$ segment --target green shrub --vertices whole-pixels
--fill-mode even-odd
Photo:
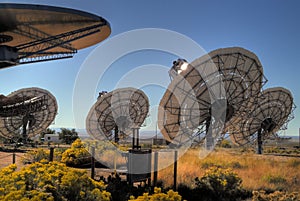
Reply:
[[[242,188],[241,184],[242,182],[241,178],[239,178],[237,174],[230,169],[226,169],[219,167],[210,167],[201,178],[195,178],[195,185],[194,189],[189,186],[182,184],[178,185],[178,191],[182,198],[188,200],[194,200],[211,201],[220,200],[222,201],[243,200],[247,198],[251,198],[251,192],[246,190]]]
[[[237,162],[231,162],[229,165],[230,167],[236,169],[240,169],[244,167],[240,164],[240,163],[236,161]]]
[[[206,171],[203,177],[199,178],[198,177],[195,179],[195,183],[196,187],[195,190],[200,194],[206,194],[208,198],[208,200],[233,200],[244,195],[244,191],[241,186],[242,180],[237,175],[237,174],[230,169],[224,169],[217,167],[212,167]]]
[[[280,175],[267,175],[263,177],[263,181],[264,180],[271,184],[285,184],[287,181],[285,178]]]
[[[48,150],[44,150],[46,149],[38,148],[40,149],[31,150],[29,151],[25,154],[23,159],[22,160],[22,161],[24,164],[28,164],[36,162],[38,162],[43,161],[41,160],[48,161],[49,159],[50,151]]]
[[[221,165],[208,161],[206,161],[201,164],[201,168],[206,169],[213,167],[223,167]]]
[[[223,139],[220,144],[220,147],[225,148],[231,148],[232,147],[230,141],[225,139]]]
[[[133,196],[137,197],[144,194],[144,193],[152,191],[151,190],[151,188],[147,185],[135,185],[129,184],[126,180],[122,179],[121,178],[118,174],[112,173],[112,174],[107,177],[108,178],[101,177],[100,179],[105,182],[106,186],[106,191],[110,193],[113,201],[127,201],[129,200],[131,196]]]
[[[290,167],[296,168],[300,166],[300,159],[293,159],[289,161],[288,164]]]
[[[27,152],[26,153],[21,161],[25,164],[30,164],[36,162],[48,162],[50,157],[50,150],[39,148],[37,149],[31,150]],[[54,149],[54,153],[53,160],[56,161],[61,161],[62,154],[62,150],[60,149]]]

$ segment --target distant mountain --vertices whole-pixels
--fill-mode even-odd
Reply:
[[[156,131],[142,130],[141,128],[140,133],[140,138],[143,139],[147,139],[151,138],[156,137]],[[86,130],[87,129],[75,129],[79,136],[86,137],[88,136],[88,134]],[[159,138],[163,138],[163,136],[158,130],[157,137]],[[50,128],[52,129],[56,131],[56,132],[60,132],[60,128]],[[74,129],[72,128],[66,128],[69,129]]]

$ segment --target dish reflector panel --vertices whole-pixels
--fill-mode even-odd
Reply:
[[[277,131],[281,129],[285,129],[287,123],[290,119],[290,115],[293,110],[293,99],[292,95],[289,90],[281,87],[276,87],[264,90],[257,100],[257,104],[253,105],[249,113],[250,117],[242,120],[239,124],[236,124],[233,130],[235,130],[231,136],[233,142],[239,145],[243,145],[255,141],[256,137],[252,136],[261,129],[263,139],[266,139],[276,134]]]
[[[32,137],[40,133],[48,128],[50,124],[54,121],[58,109],[56,99],[51,93],[46,90],[38,88],[25,88],[16,91],[10,94],[6,97],[2,95],[0,99],[0,135],[6,138],[10,138],[19,137],[22,132],[23,125],[28,123],[26,133],[28,137]]]
[[[149,108],[149,102],[147,97],[144,92],[138,89],[132,88],[120,88],[108,93],[99,96],[97,101],[90,110],[86,120],[86,127],[88,134],[96,139],[103,140],[112,140],[114,136],[114,132],[119,131],[124,135],[118,137],[125,137],[132,132],[131,129],[141,127],[144,121],[148,114]]]
[[[164,136],[168,141],[179,144],[191,139],[202,141],[208,131],[217,138],[217,133],[224,132],[228,129],[229,125],[238,121],[240,116],[245,114],[248,107],[252,105],[254,101],[254,97],[257,97],[264,82],[263,70],[261,64],[256,55],[249,51],[238,47],[218,49],[197,59],[183,68],[175,65],[182,64],[182,60],[174,63],[171,71],[174,76],[174,70],[178,69],[177,74],[171,82],[160,103],[160,109],[158,115],[158,126]]]

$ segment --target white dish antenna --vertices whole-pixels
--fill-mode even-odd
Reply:
[[[138,89],[132,88],[120,88],[108,93],[101,93],[96,103],[92,106],[86,119],[86,128],[89,135],[96,139],[101,140],[117,141],[121,138],[125,138],[132,132],[132,128],[140,128],[147,116],[149,111],[149,102],[147,97],[144,92]]]
[[[252,106],[249,112],[248,118],[244,119],[234,126],[234,130],[230,136],[233,142],[238,145],[243,145],[249,143],[258,142],[259,146],[261,146],[262,141],[276,135],[276,132],[287,128],[287,123],[293,118],[292,113],[295,107],[293,102],[293,98],[291,92],[285,88],[279,87],[269,88],[263,91],[259,96],[257,100],[257,103]]]
[[[57,113],[58,108],[56,100],[54,96],[48,91],[43,89],[37,88],[25,88],[16,91],[12,93],[7,96],[1,96],[0,101],[0,135],[6,138],[12,139],[19,138],[23,138],[23,141],[25,141],[29,138],[41,133],[43,131],[47,129],[49,125],[53,122]]]
[[[265,82],[262,66],[256,55],[249,51],[238,47],[220,49],[213,51],[208,54],[201,57],[189,64],[184,60],[180,60],[176,61],[170,71],[173,79],[160,102],[160,109],[158,115],[158,126],[166,140],[175,144],[181,144],[191,140],[201,143],[205,138],[211,141],[209,146],[213,146],[222,133],[226,132],[230,124],[237,121],[241,115],[245,115],[248,107],[252,105],[255,99],[260,92],[261,88]]]

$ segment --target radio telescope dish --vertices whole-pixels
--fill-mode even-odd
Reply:
[[[266,80],[263,74],[263,69],[261,64],[259,60],[255,54],[245,49],[238,47],[231,48],[226,48],[218,49],[209,53],[210,56],[219,70],[219,74],[222,76],[222,80],[226,91],[227,110],[226,117],[226,123],[233,117],[238,114],[239,115],[243,112],[247,111],[249,105],[252,105],[259,93],[262,87],[266,82]]]
[[[187,137],[191,134],[185,134],[184,140],[191,139],[195,140],[199,143],[205,139],[210,139],[210,147],[218,137],[216,133],[222,132],[224,133],[232,122],[236,122],[240,116],[245,114],[248,108],[252,103],[259,93],[261,88],[265,81],[261,64],[259,60],[255,54],[245,49],[236,47],[224,48],[213,51],[197,59],[188,65],[181,61],[176,61],[171,69],[178,69],[177,74],[169,86],[161,101],[160,106],[162,108],[159,112],[159,127],[166,140],[173,142],[176,136],[182,135],[183,130],[186,130],[186,125],[189,125],[189,129],[194,131],[193,136]],[[190,103],[179,104],[175,99],[179,99],[183,100],[190,99]],[[175,142],[179,144],[183,142],[179,137],[179,142]],[[198,113],[194,110],[198,107]],[[182,117],[182,111],[186,113]],[[214,125],[209,128],[212,122]],[[190,95],[192,91],[195,95]],[[197,106],[192,102],[197,102]],[[181,85],[177,83],[186,83]],[[187,88],[188,83],[190,88]],[[196,128],[199,131],[195,132]]]
[[[24,143],[29,138],[41,133],[43,131],[47,129],[49,125],[53,122],[57,113],[57,103],[55,97],[49,92],[43,89],[37,88],[25,88],[16,91],[10,94],[6,97],[2,95],[0,98],[0,135],[4,137],[9,139],[22,138]]]
[[[254,104],[251,109],[249,118],[245,119],[235,126],[236,133],[231,134],[230,136],[232,140],[235,144],[242,145],[253,142],[253,141],[257,141],[259,146],[258,153],[262,153],[261,146],[263,140],[275,135],[278,130],[282,129],[286,129],[287,124],[292,118],[291,114],[294,108],[295,108],[292,95],[289,90],[281,87],[277,87],[273,88],[270,88],[263,91],[257,100],[257,104]]]
[[[147,97],[142,90],[128,87],[130,88],[120,88],[108,93],[100,93],[97,101],[90,110],[86,120],[86,127],[88,134],[96,139],[101,140],[106,140],[118,142],[120,138],[124,138],[128,136],[132,128],[140,128],[148,114],[149,108],[149,102]]]
[[[0,69],[14,65],[45,61],[72,57],[79,50],[96,44],[104,40],[110,35],[111,31],[109,23],[101,17],[85,12],[78,10],[42,5],[0,3]]]

